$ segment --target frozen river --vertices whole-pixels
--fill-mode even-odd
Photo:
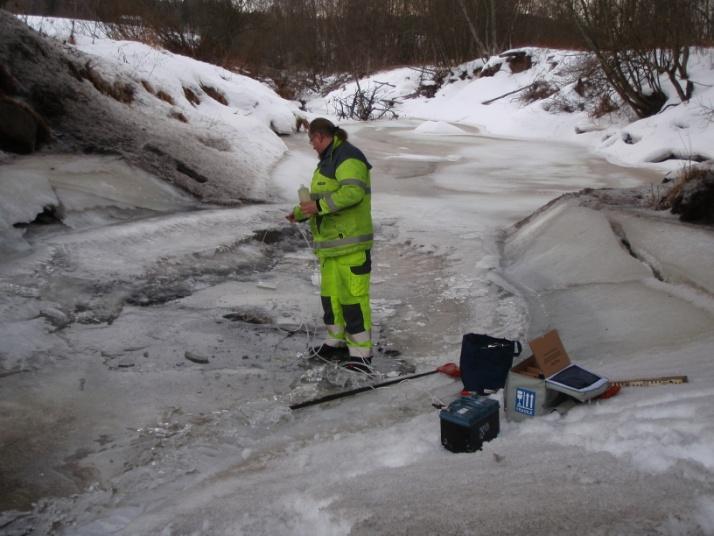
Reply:
[[[462,333],[477,331],[513,337],[525,336],[522,305],[517,303],[498,274],[501,238],[503,230],[563,193],[587,188],[628,187],[659,182],[662,175],[651,170],[615,166],[572,144],[497,139],[481,136],[475,128],[460,126],[463,135],[440,135],[440,123],[410,121],[391,121],[348,127],[353,142],[365,152],[373,165],[373,209],[378,226],[374,296],[378,320],[381,306],[392,311],[397,303],[398,309],[383,326],[390,332],[388,339],[412,357],[454,355],[454,341],[460,344]],[[291,199],[298,184],[295,169],[300,169],[299,177],[309,177],[315,161],[305,140],[294,138],[289,141],[293,153],[276,170],[276,179],[286,198]]]
[[[423,478],[415,472],[422,458],[428,461],[431,476],[442,455],[432,401],[459,393],[459,382],[437,377],[292,415],[288,403],[365,382],[353,373],[308,364],[300,356],[321,325],[318,292],[311,280],[316,266],[302,234],[282,218],[300,183],[308,183],[316,161],[304,134],[285,139],[290,151],[273,172],[274,203],[243,208],[141,213],[141,219],[72,216],[82,224],[73,230],[56,225],[30,231],[31,252],[0,263],[0,367],[0,476],[0,510],[27,510],[39,497],[62,497],[7,526],[37,526],[40,534],[54,523],[61,534],[323,534],[397,532],[399,515],[384,526],[370,516],[374,500],[388,505],[391,495]],[[562,193],[583,189],[659,183],[658,172],[613,166],[575,145],[482,138],[475,129],[447,136],[421,128],[416,120],[347,125],[350,138],[372,162],[373,207],[377,233],[372,290],[378,367],[384,374],[402,373],[458,360],[461,335],[473,331],[525,340],[529,328],[526,302],[500,274],[503,230]],[[426,490],[413,494],[409,508],[430,500]],[[134,194],[117,187],[113,196],[129,205]],[[452,458],[443,460],[452,476],[460,472]],[[83,191],[81,181],[70,181],[74,191]],[[397,360],[387,350],[402,352]],[[465,533],[455,524],[451,533]]]

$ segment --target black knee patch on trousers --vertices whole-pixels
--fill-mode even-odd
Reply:
[[[334,325],[335,321],[334,312],[332,308],[332,304],[330,296],[321,296],[321,300],[323,308],[324,313],[323,320],[326,325]]]
[[[365,331],[363,314],[359,304],[345,304],[347,305],[342,305],[345,322],[345,329],[347,333],[354,334],[360,333]]]
[[[371,252],[368,248],[365,253],[366,260],[362,265],[350,267],[351,272],[356,275],[362,275],[371,273]]]

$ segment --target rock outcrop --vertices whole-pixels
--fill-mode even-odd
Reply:
[[[200,143],[199,136],[206,133],[200,128],[157,113],[151,108],[132,101],[135,93],[145,92],[140,83],[111,65],[103,66],[102,59],[90,56],[69,45],[40,35],[8,12],[0,10],[0,113],[3,119],[0,128],[0,150],[22,153],[32,152],[40,146],[45,153],[117,154],[127,162],[188,192],[202,201],[225,205],[242,204],[261,199],[264,194],[265,166],[247,165],[246,152],[250,150],[239,146],[232,152],[213,150]],[[231,136],[232,132],[228,130],[223,135]]]
[[[714,224],[714,164],[690,172],[690,178],[681,184],[672,200],[672,213],[679,214],[681,221]]]
[[[0,124],[0,149],[16,153],[26,154],[34,152],[42,143],[50,139],[49,130],[44,119],[33,109],[28,105],[21,101],[5,95],[0,95],[0,116],[2,120]]]

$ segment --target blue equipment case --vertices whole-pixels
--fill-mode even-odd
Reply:
[[[453,452],[473,452],[481,449],[483,442],[489,441],[497,436],[499,432],[499,411],[500,405],[498,401],[483,397],[462,397],[452,402],[446,409],[440,411],[441,431],[441,441],[443,446]]]

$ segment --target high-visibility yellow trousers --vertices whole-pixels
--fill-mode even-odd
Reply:
[[[371,337],[371,314],[369,293],[371,269],[371,252],[367,250],[334,257],[321,258],[321,297],[324,313],[324,320],[328,333],[325,343],[337,347],[347,346],[351,357],[370,357],[372,344]]]

